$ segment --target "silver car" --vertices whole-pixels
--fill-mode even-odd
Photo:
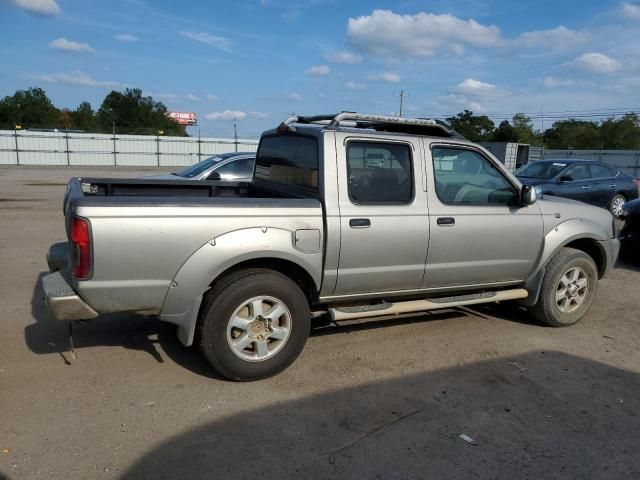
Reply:
[[[255,152],[232,152],[213,156],[199,162],[179,172],[144,177],[148,179],[169,180],[183,179],[190,180],[217,180],[243,182],[252,180],[255,157]]]

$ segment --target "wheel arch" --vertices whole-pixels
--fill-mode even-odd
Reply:
[[[297,249],[294,242],[295,232],[276,228],[252,228],[227,233],[210,241],[199,249],[183,264],[174,277],[166,295],[160,314],[160,319],[178,325],[178,336],[183,345],[190,346],[193,342],[194,334],[204,295],[214,283],[230,273],[245,268],[268,268],[283,274],[302,286],[305,294],[309,300],[313,301],[321,286],[322,260],[322,249],[307,251]]]

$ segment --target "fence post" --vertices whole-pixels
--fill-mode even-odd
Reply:
[[[66,153],[67,162],[67,166],[70,166],[70,161],[69,142],[69,136],[68,129],[66,129],[65,132]]]
[[[159,133],[157,133],[156,138],[156,145],[157,163],[158,168],[160,165],[160,146]]]
[[[15,142],[16,160],[16,165],[20,165],[19,152],[18,143],[17,126],[14,126],[14,138]]]
[[[114,162],[114,166],[117,166],[117,159],[116,142],[116,138],[115,129],[114,127],[113,138],[113,152]]]
[[[201,160],[201,143],[200,128],[198,131],[198,143],[197,141],[198,147],[198,162],[202,161]]]

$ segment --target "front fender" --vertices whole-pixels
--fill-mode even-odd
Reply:
[[[319,291],[322,272],[322,251],[320,230],[310,230],[318,234],[311,237],[317,237],[317,244],[308,241],[308,234],[304,242],[297,242],[308,230],[293,231],[277,228],[260,227],[236,230],[219,236],[211,240],[200,248],[183,264],[174,277],[166,295],[160,314],[160,319],[177,325],[179,341],[188,346],[192,344],[195,328],[203,294],[207,291],[212,282],[228,269],[245,261],[265,258],[275,258],[293,262],[305,270],[310,275]]]
[[[587,239],[594,240],[594,244],[598,247],[605,260],[605,265],[609,265],[613,262],[609,257],[611,254],[610,249],[604,248],[603,243],[611,240],[611,232],[601,224],[588,219],[577,219],[573,218],[561,223],[555,226],[552,230],[548,232],[544,239],[544,245],[538,261],[535,268],[528,278],[525,283],[525,287],[528,291],[529,295],[522,303],[527,306],[532,306],[537,302],[546,266],[549,261],[559,249],[577,240]]]

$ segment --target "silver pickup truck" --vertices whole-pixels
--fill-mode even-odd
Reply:
[[[144,312],[176,325],[179,339],[187,347],[196,342],[217,372],[233,380],[253,380],[276,374],[291,364],[303,349],[314,317],[328,318],[336,322],[509,300],[520,301],[540,322],[557,327],[575,323],[586,314],[595,298],[598,281],[613,267],[619,248],[609,211],[561,198],[536,199],[535,189],[522,185],[484,148],[461,139],[444,124],[431,120],[376,116],[345,112],[335,115],[290,118],[261,136],[252,183],[196,182],[71,178],[63,201],[69,245],[54,245],[47,256],[52,273],[42,278],[45,297],[53,316],[61,320],[90,319],[110,312]]]

